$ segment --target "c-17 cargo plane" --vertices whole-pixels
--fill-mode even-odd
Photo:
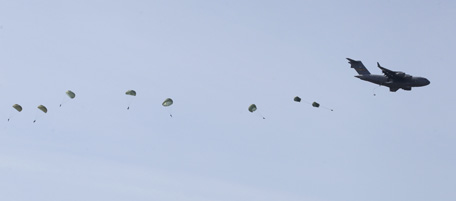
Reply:
[[[377,61],[377,66],[381,69],[384,75],[377,75],[371,74],[366,68],[361,61],[358,61],[348,58],[347,59],[351,65],[351,68],[353,68],[359,73],[355,77],[359,78],[362,80],[389,87],[391,92],[395,92],[399,89],[410,91],[414,87],[419,87],[428,85],[431,83],[428,79],[421,77],[415,77],[404,73],[399,71],[393,71],[380,66],[380,65]]]

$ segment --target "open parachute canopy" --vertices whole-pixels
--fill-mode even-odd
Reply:
[[[248,108],[249,111],[253,113],[253,112],[257,110],[257,108],[255,104],[251,104]]]
[[[297,96],[294,98],[295,103],[296,102],[301,102],[301,98]]]
[[[18,104],[13,104],[15,105],[11,106],[19,112],[21,112],[23,110],[22,106],[21,106]]]
[[[42,112],[47,113],[47,111],[48,111],[46,107],[42,105],[39,105],[37,108],[42,111]]]
[[[173,100],[170,98],[168,98],[161,104],[165,107],[167,107],[172,105],[173,104]]]
[[[75,93],[70,90],[69,90],[65,92],[67,93],[66,94],[72,99],[74,99],[76,95],[75,94]]]
[[[128,90],[128,92],[127,90],[125,94],[127,95],[136,96],[136,91],[132,90]]]

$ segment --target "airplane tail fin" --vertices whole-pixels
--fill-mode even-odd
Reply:
[[[346,59],[349,60],[350,65],[351,63],[351,68],[353,68],[357,71],[359,75],[369,75],[370,73],[367,69],[363,64],[361,61],[357,61],[349,58]]]

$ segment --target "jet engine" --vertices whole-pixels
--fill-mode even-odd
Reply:
[[[406,74],[403,72],[396,72],[395,75],[400,78],[407,79],[411,78],[411,76],[407,74]]]
[[[399,77],[403,78],[407,75],[403,72],[397,72],[395,73],[397,77]]]
[[[411,91],[412,89],[412,87],[403,87],[402,89],[407,91]]]

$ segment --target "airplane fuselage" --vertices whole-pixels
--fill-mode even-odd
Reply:
[[[426,78],[420,77],[414,77],[412,76],[408,77],[398,80],[393,80],[383,75],[379,75],[368,74],[364,75],[358,75],[354,76],[362,80],[381,85],[386,86],[390,88],[394,88],[407,90],[411,90],[411,87],[419,87],[427,85],[431,83]]]

